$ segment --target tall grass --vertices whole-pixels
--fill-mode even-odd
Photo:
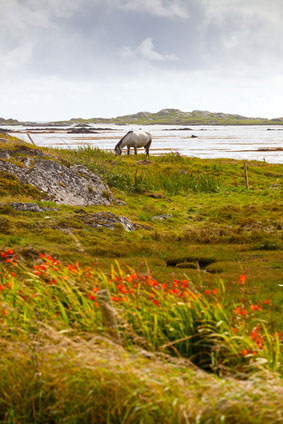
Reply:
[[[118,263],[112,269],[109,276],[93,267],[81,268],[78,263],[64,266],[57,259],[43,256],[40,264],[36,265],[32,272],[17,264],[18,275],[13,272],[9,275],[5,267],[0,270],[2,295],[1,300],[2,315],[6,323],[13,327],[20,327],[28,331],[43,322],[59,330],[71,328],[81,332],[87,331],[103,334],[105,330],[96,292],[103,288],[109,290],[114,305],[119,317],[121,335],[126,345],[137,344],[151,351],[161,351],[176,356],[188,358],[203,369],[214,371],[221,374],[224,370],[239,373],[244,372],[248,365],[259,362],[271,371],[277,371],[280,366],[279,358],[280,352],[279,334],[270,333],[267,325],[262,323],[260,315],[263,306],[254,305],[246,299],[244,306],[228,303],[224,284],[220,282],[213,290],[200,293],[189,280],[174,280],[168,283],[158,282],[150,276],[138,275],[134,272],[127,273],[121,269]],[[2,252],[7,258],[9,266],[14,263],[11,255]],[[239,279],[240,289],[245,278]]]
[[[227,295],[224,283],[220,281],[212,290],[198,290],[189,279],[158,282],[149,273],[138,274],[129,267],[122,268],[117,261],[106,275],[95,266],[81,267],[78,263],[64,264],[50,256],[41,255],[32,268],[19,261],[12,249],[1,252],[0,285],[0,346],[1,352],[0,375],[0,422],[7,423],[149,423],[161,422],[168,423],[208,422],[213,423],[279,423],[282,418],[280,408],[282,389],[274,372],[279,372],[281,355],[281,335],[270,329],[267,323],[262,323],[260,317],[262,306],[251,304],[247,298],[244,305],[233,304]],[[103,318],[103,312],[97,292],[105,288],[109,291],[112,303],[107,306],[115,311],[121,337],[119,345],[113,341]],[[246,290],[246,276],[242,275],[236,283],[241,290]],[[211,371],[209,375],[200,369]],[[214,371],[223,378],[216,377]],[[242,378],[236,380],[232,375]]]

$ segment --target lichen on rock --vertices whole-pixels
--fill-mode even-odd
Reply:
[[[109,205],[113,200],[113,196],[107,185],[95,174],[85,167],[80,165],[73,165],[67,166],[55,158],[39,153],[36,149],[33,151],[29,151],[28,160],[26,155],[22,157],[21,163],[16,163],[12,160],[15,159],[16,151],[11,151],[7,152],[1,151],[1,157],[6,159],[0,161],[0,170],[16,176],[22,184],[29,184],[35,187],[47,196],[48,199],[60,204],[76,206],[103,205]]]
[[[137,229],[137,225],[136,225],[129,219],[123,216],[118,216],[110,212],[100,212],[98,213],[90,214],[85,217],[84,220],[88,225],[94,228],[106,228],[111,229],[113,230],[117,224],[121,224],[127,232],[128,231],[133,231]]]

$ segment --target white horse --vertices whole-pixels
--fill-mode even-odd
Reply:
[[[130,152],[130,148],[133,147],[136,155],[137,153],[137,148],[142,147],[144,147],[147,155],[149,155],[149,149],[151,145],[152,139],[152,138],[151,134],[147,131],[129,131],[126,135],[122,137],[120,141],[117,144],[114,149],[117,156],[121,156],[123,147],[127,146],[127,153],[129,156]]]

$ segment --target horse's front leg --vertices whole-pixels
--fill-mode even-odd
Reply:
[[[134,150],[136,156],[137,154],[137,147],[134,146]]]
[[[127,146],[127,155],[130,155],[130,146]]]

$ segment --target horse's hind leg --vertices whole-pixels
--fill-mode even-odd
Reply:
[[[134,147],[134,150],[136,156],[137,154],[137,147]]]
[[[152,140],[150,140],[148,144],[144,147],[146,152],[146,155],[149,156],[149,149],[151,145]]]
[[[127,155],[130,155],[130,146],[127,146]]]

